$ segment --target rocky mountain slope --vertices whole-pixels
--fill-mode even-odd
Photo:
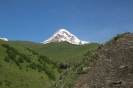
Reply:
[[[81,45],[88,43],[90,42],[88,42],[79,40],[76,36],[72,34],[68,31],[64,29],[62,29],[58,30],[55,34],[54,32],[54,35],[52,36],[48,39],[41,43],[46,44],[52,42],[59,42],[66,41],[72,44]]]
[[[93,68],[92,69],[92,70],[86,74],[83,75],[79,77],[77,81],[76,80],[75,88],[133,88],[133,34],[129,33],[125,33],[125,34],[118,35],[109,41],[104,45],[98,48],[101,48],[99,52],[99,56],[100,56],[99,60],[93,62],[88,66]]]

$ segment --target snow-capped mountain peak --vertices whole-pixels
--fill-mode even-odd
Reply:
[[[7,41],[9,40],[6,38],[0,38],[0,40]]]
[[[52,35],[54,36],[52,36],[48,39],[41,43],[46,44],[52,42],[59,42],[66,41],[72,44],[80,45],[85,44],[90,42],[88,42],[82,41],[78,39],[75,35],[72,34],[68,31],[64,29],[61,29],[59,30]]]

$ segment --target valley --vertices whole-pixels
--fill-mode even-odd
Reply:
[[[108,41],[104,44],[92,43],[88,44],[80,45],[71,44],[67,42],[53,42],[46,44],[37,43],[28,41],[6,41],[0,40],[0,77],[1,75],[0,83],[0,87],[5,88],[91,88],[95,87],[118,88],[118,87],[125,88],[123,87],[131,88],[132,84],[132,64],[131,65],[132,59],[132,44],[133,34],[128,32],[127,32],[123,34],[119,34]]]

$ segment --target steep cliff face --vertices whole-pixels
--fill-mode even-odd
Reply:
[[[127,33],[123,35],[119,37],[119,36],[114,37],[110,42],[109,40],[110,45],[107,45],[107,43],[103,46],[99,52],[100,57],[99,60],[93,62],[89,65],[92,67],[92,70],[88,73],[79,77],[79,78],[76,82],[75,88],[132,88],[133,86],[133,34],[129,33]]]

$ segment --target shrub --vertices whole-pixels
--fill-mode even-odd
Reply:
[[[82,55],[87,56],[91,55],[91,51],[88,51],[84,54]]]
[[[20,53],[15,49],[15,48],[10,46],[6,44],[2,44],[3,47],[6,48],[9,52],[9,50],[15,54],[16,55]],[[7,52],[8,54],[10,53],[8,52]]]
[[[22,69],[22,67],[19,67],[19,69]]]
[[[3,44],[1,45],[5,48],[9,48],[9,45],[5,44]]]
[[[4,82],[6,86],[10,86],[11,84],[12,83],[6,80],[4,80]]]
[[[43,63],[41,59],[38,58],[38,60],[40,63],[41,65]]]
[[[8,56],[14,61],[16,60],[14,58],[17,56],[12,52],[11,52],[7,54],[9,55]]]
[[[16,61],[16,65],[19,66],[20,66],[20,62],[18,61]]]
[[[66,85],[66,87],[70,88],[75,85],[74,84],[73,80],[68,80],[65,85]]]
[[[3,59],[7,62],[9,62],[9,57],[7,56]]]
[[[81,74],[85,74],[85,70],[84,72],[82,65],[81,67],[77,69],[77,73],[80,75]]]
[[[44,69],[46,74],[47,74],[50,79],[55,80],[56,78],[55,77],[50,70],[45,68],[46,69]]]
[[[38,53],[33,50],[32,50],[28,48],[25,48],[29,51],[33,53],[31,54],[38,55],[40,55]]]
[[[4,67],[1,65],[0,63],[0,67]]]
[[[24,59],[21,57],[19,57],[18,60],[19,62],[23,63]]]
[[[98,46],[97,50],[99,50],[104,46],[102,44]]]
[[[16,57],[12,58],[13,61],[16,62],[17,62]]]
[[[43,61],[48,63],[49,65],[51,62],[48,58],[48,57],[40,55],[39,58],[40,59],[44,60]]]
[[[27,57],[25,58],[26,62],[31,63],[31,61],[29,57]]]
[[[44,70],[44,66],[43,66],[39,64],[37,64],[38,71],[40,72]]]
[[[3,84],[1,80],[0,82],[0,86]]]
[[[123,37],[125,34],[130,34],[130,32],[126,32],[122,34],[118,34],[107,42],[106,41],[106,46],[111,46],[109,45],[115,44],[118,39]]]
[[[35,63],[31,63],[30,66],[32,69],[36,69],[36,64]]]
[[[58,68],[57,69],[60,74],[62,71],[62,69]]]

